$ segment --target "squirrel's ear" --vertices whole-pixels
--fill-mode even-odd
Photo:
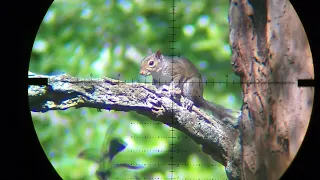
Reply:
[[[152,54],[152,51],[150,47],[148,50],[148,54]]]
[[[161,50],[158,50],[155,55],[156,59],[161,60],[162,60],[162,55],[160,51]]]

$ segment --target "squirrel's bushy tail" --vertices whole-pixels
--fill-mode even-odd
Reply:
[[[198,104],[201,104],[203,109],[211,111],[215,117],[220,119],[229,118],[232,120],[233,120],[237,119],[239,115],[239,111],[237,111],[223,107],[223,106],[216,104],[212,102],[210,102],[202,98]]]

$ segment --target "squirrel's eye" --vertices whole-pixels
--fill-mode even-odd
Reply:
[[[153,61],[149,61],[149,65],[152,66],[154,65],[154,61],[152,60]]]

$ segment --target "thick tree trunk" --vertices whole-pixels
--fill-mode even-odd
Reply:
[[[243,96],[243,103],[241,125],[240,125],[242,153],[242,179],[279,179],[289,166],[299,149],[305,135],[309,122],[313,105],[314,89],[310,87],[306,88],[299,88],[297,85],[297,79],[313,79],[314,75],[312,57],[308,41],[302,25],[294,9],[288,0],[231,0],[229,12],[230,34],[230,42],[233,54],[232,63],[235,72],[240,76],[242,81],[249,82],[255,82],[256,84],[242,84]],[[278,84],[274,82],[294,82],[294,84],[286,83]]]

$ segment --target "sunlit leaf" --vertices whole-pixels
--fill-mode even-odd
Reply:
[[[101,148],[99,163],[99,166],[97,172],[99,172],[103,174],[103,172],[105,172],[109,171],[110,165],[110,161],[109,151],[111,144],[113,136],[113,132],[117,129],[118,124],[116,123],[112,123],[108,128],[106,132],[105,138]]]

